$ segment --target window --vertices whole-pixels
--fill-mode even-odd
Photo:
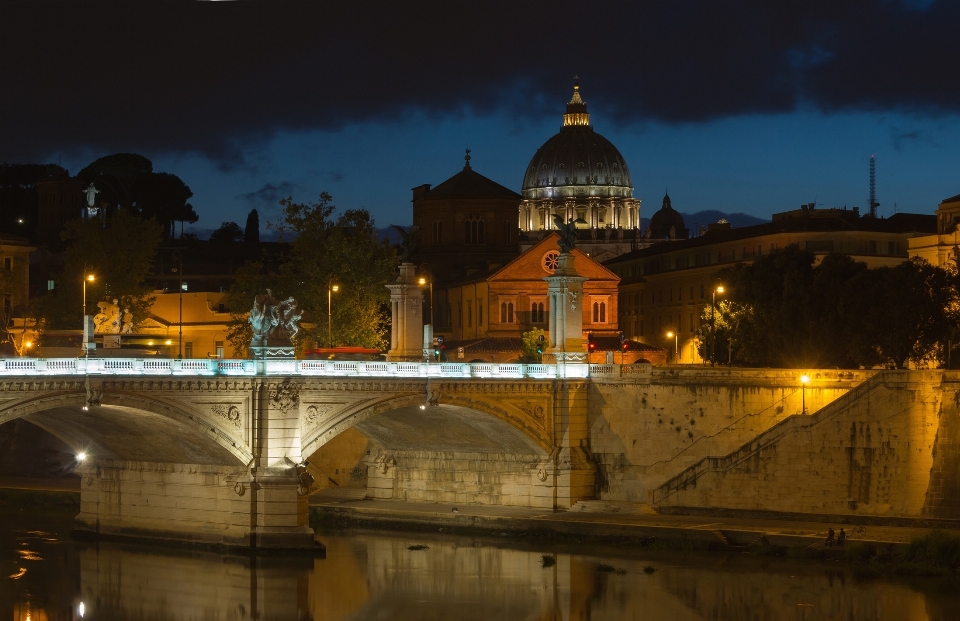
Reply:
[[[433,222],[433,244],[438,245],[442,244],[442,221],[438,220]]]
[[[215,351],[217,359],[223,359],[224,355],[224,341],[215,341]]]
[[[544,302],[533,302],[531,306],[531,323],[544,323]]]
[[[605,302],[593,302],[593,323],[606,323],[606,306]]]
[[[184,357],[191,360],[194,356],[193,351],[193,342],[185,342],[184,345]]]
[[[225,305],[224,303],[219,303],[217,312],[220,313],[224,313],[226,312]]]
[[[467,327],[472,327],[473,311],[473,302],[468,300],[467,305]]]
[[[55,286],[55,281],[53,280],[48,280],[47,283],[47,290],[50,291],[54,290]]]
[[[187,292],[188,290],[188,283],[186,282],[182,282],[181,287],[181,288],[183,292]]]
[[[514,319],[514,306],[512,302],[506,303],[501,303],[501,316],[500,323],[513,323]]]
[[[484,223],[480,216],[475,215],[471,215],[468,219],[464,221],[464,244],[484,244]]]
[[[888,255],[895,255],[899,254],[898,244],[894,241],[888,241]]]
[[[12,298],[11,294],[4,295],[4,299],[3,303],[4,313],[6,317],[10,317],[12,310]]]
[[[694,286],[691,285],[690,287],[689,294],[689,299],[692,300],[694,299]]]
[[[462,328],[463,326],[463,321],[462,302],[458,302],[457,304],[458,316],[458,326],[456,327]]]
[[[483,298],[477,300],[477,323],[480,327],[483,323]]]
[[[13,261],[12,257],[5,257],[4,260],[4,268],[8,271],[12,270],[12,261]]]

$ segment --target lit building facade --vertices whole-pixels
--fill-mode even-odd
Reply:
[[[704,305],[711,305],[716,287],[724,285],[717,279],[720,270],[738,263],[750,263],[756,258],[793,244],[814,253],[818,261],[831,252],[846,254],[872,268],[895,265],[907,259],[911,238],[934,231],[934,216],[903,213],[884,219],[860,217],[858,212],[838,209],[818,210],[809,205],[798,210],[775,214],[771,223],[733,229],[727,224],[714,225],[699,237],[656,244],[607,261],[603,264],[619,277],[619,323],[626,336],[678,352],[671,360],[680,363],[698,363],[696,333]],[[726,293],[717,295],[717,301],[722,300]]]
[[[919,256],[935,266],[945,267],[949,265],[957,266],[957,262],[960,258],[960,194],[943,200],[938,206],[936,213],[936,232],[930,235],[918,236],[910,239],[908,243],[909,257]]]

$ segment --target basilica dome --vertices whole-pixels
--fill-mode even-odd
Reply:
[[[582,220],[577,228],[629,230],[637,232],[639,225],[640,201],[633,198],[633,187],[628,167],[618,149],[608,140],[593,130],[585,102],[581,97],[579,85],[575,83],[572,98],[567,104],[560,132],[549,139],[537,150],[525,172],[521,190],[520,229],[525,232],[550,230],[554,228],[555,216],[568,223],[571,219]]]
[[[688,238],[689,231],[686,227],[682,215],[673,208],[671,200],[666,192],[661,208],[651,218],[649,227],[652,238],[657,239],[684,239]]]
[[[575,84],[573,96],[567,106],[561,131],[546,141],[536,152],[526,170],[522,186],[522,197],[529,200],[562,198],[566,197],[631,198],[633,189],[630,173],[622,155],[612,143],[594,130],[590,124],[586,105],[580,96],[579,85]]]

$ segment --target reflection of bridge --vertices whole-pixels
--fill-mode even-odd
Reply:
[[[307,526],[306,492],[311,484],[304,462],[315,452],[347,429],[355,428],[380,446],[419,451],[508,455],[510,464],[497,475],[510,479],[510,489],[499,502],[563,508],[593,494],[593,467],[581,447],[586,445],[588,375],[618,375],[621,368],[610,365],[441,364],[280,360],[46,359],[0,359],[0,424],[22,417],[58,437],[75,450],[88,456],[76,469],[82,476],[79,527],[99,533],[185,539],[234,545],[300,547],[313,545],[312,531]],[[367,450],[368,482],[383,497],[397,462],[391,453]]]

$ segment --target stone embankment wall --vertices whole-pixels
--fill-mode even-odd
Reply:
[[[801,412],[805,399],[807,412],[814,412],[861,384],[875,373],[870,371],[739,369],[649,367],[645,373],[608,380],[595,379],[590,386],[589,405],[589,450],[597,467],[595,490],[597,499],[649,503],[652,491],[706,457],[728,454],[788,417]],[[811,378],[805,390],[801,388],[800,378],[805,373]]]
[[[960,518],[957,496],[960,459],[958,407],[960,373],[936,371],[885,371],[810,416],[796,416],[784,421],[731,452],[720,451],[689,468],[650,494],[657,505],[830,514],[911,517]]]

